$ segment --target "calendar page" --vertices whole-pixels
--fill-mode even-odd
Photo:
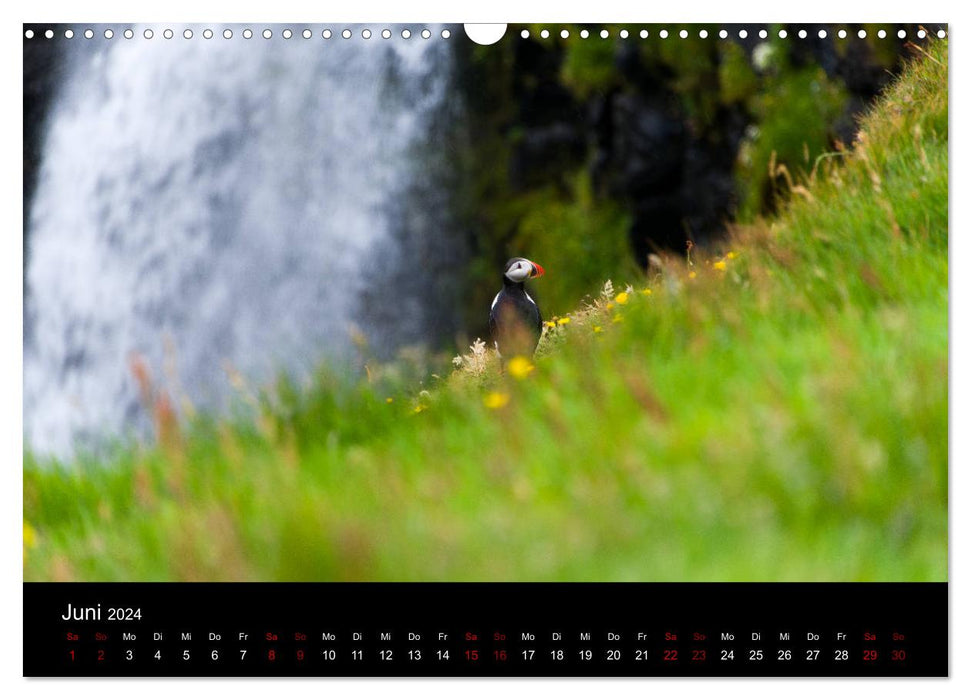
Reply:
[[[23,24],[23,494],[24,676],[948,676],[948,27],[944,24],[293,24]]]

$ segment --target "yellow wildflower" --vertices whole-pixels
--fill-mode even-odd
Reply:
[[[494,391],[489,393],[484,397],[483,402],[486,407],[493,410],[502,408],[509,403],[510,397],[508,394]]]
[[[606,305],[606,309],[609,310],[613,309],[615,305],[613,302],[608,302]]]
[[[689,272],[689,279],[695,279],[697,275],[697,273],[693,270]]]
[[[386,403],[390,404],[394,402],[392,401],[395,400],[391,397],[387,397],[386,399]]]
[[[549,328],[553,328],[557,325],[556,324],[555,320],[545,321],[544,325]]]
[[[618,294],[615,298],[616,303],[623,305],[628,302],[629,296],[626,291]]]
[[[426,407],[422,404],[418,404],[413,410],[413,413],[416,414],[420,413],[424,411]]]
[[[564,317],[559,319],[558,318],[557,324],[562,326],[570,323],[570,318],[568,317]]]
[[[728,252],[726,257],[731,260],[737,258],[737,254],[733,251],[729,251],[731,252]]]
[[[26,562],[28,550],[36,546],[37,542],[37,536],[36,531],[25,519],[23,522],[23,557],[25,564]]]
[[[642,294],[646,295],[644,296],[649,296],[653,293],[651,287],[650,289],[649,287],[642,290]]]
[[[727,265],[725,261],[723,260],[718,260],[720,261],[716,261],[713,265],[714,269],[722,271],[726,269]]]
[[[593,332],[596,333],[601,333],[602,331],[602,327],[598,325],[593,327]]]
[[[519,380],[526,378],[529,374],[533,372],[535,368],[533,364],[526,357],[520,356],[515,356],[508,363],[507,368],[510,374],[515,378]]]

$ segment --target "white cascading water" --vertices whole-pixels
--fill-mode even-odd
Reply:
[[[112,41],[74,39],[69,70],[51,112],[38,185],[29,215],[24,372],[25,445],[37,453],[62,455],[129,432],[143,418],[129,362],[133,352],[143,356],[158,380],[170,354],[181,389],[197,406],[223,407],[232,391],[224,369],[226,362],[256,384],[280,371],[305,372],[325,357],[347,354],[351,323],[372,336],[382,331],[362,324],[360,297],[373,276],[387,269],[395,223],[417,167],[413,153],[447,94],[448,53],[421,37],[362,40],[357,26],[352,40],[302,36],[243,39],[237,26],[232,40],[201,38],[202,27],[193,27],[195,38],[185,41],[178,27],[173,39],[122,38],[119,30]]]

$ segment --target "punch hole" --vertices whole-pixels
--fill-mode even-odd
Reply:
[[[386,39],[386,40],[391,38],[392,34],[392,32],[388,29],[384,29],[381,33],[382,38]]]
[[[704,29],[703,29],[699,31],[699,37],[702,39],[706,39],[708,36],[708,31]]]
[[[491,45],[496,43],[501,40],[505,33],[507,28],[507,24],[465,24],[464,29],[468,37],[474,42],[481,45]]]
[[[668,32],[666,29],[662,29],[659,33],[659,37],[662,39],[666,39],[668,36]]]
[[[204,39],[208,40],[212,38],[214,34],[212,30],[207,28],[203,31],[203,35]]]
[[[747,30],[743,29],[741,30],[740,30],[738,34],[739,38],[743,39],[747,38],[748,34]]]
[[[86,39],[90,39],[93,38],[94,34],[92,30],[90,29],[86,29],[83,34]]]
[[[293,34],[292,29],[291,31],[288,27],[287,29],[283,30],[282,34],[283,38],[288,40],[288,39],[292,38]]]
[[[942,29],[937,31],[937,37],[940,39],[944,39],[947,35],[945,30]]]
[[[529,39],[530,33],[528,29],[523,29],[520,34],[521,38],[525,39]]]
[[[192,30],[187,28],[183,31],[183,35],[184,39],[188,40],[192,38],[193,34]]]
[[[149,40],[153,38],[154,34],[154,32],[150,29],[146,29],[143,34],[144,38]]]
[[[906,31],[902,29],[898,31],[897,35],[899,39],[903,39],[906,38]]]
[[[600,35],[601,39],[607,39],[609,36],[609,32],[607,29],[603,29],[602,31],[601,29]]]
[[[74,33],[72,29],[69,29],[65,30],[64,35],[66,39],[71,39],[74,37]]]
[[[622,29],[619,34],[621,39],[626,39],[629,37],[629,33],[627,29]]]
[[[25,38],[30,39],[34,38],[34,33],[32,29],[27,29],[25,32]]]
[[[322,32],[322,38],[326,39],[330,39],[332,36],[332,31],[329,29],[324,29]]]
[[[346,40],[346,39],[350,39],[352,36],[352,31],[348,29],[344,29],[341,33],[342,38]]]
[[[45,37],[48,39],[52,39],[54,35],[54,31],[49,29],[45,31]]]
[[[368,29],[364,29],[362,32],[362,38],[366,40],[370,39],[372,35],[371,31]]]
[[[882,29],[879,29],[877,33],[878,38],[882,39],[886,37],[887,35],[886,31]]]
[[[640,38],[644,39],[648,38],[649,34],[648,30],[644,29],[642,29],[639,34]]]
[[[679,33],[680,39],[684,39],[688,38],[688,34],[687,30],[682,29]]]
[[[778,33],[779,38],[785,39],[788,35],[788,31],[784,29],[780,29]]]
[[[309,29],[304,29],[302,33],[303,39],[308,40],[312,38],[312,31]]]
[[[798,31],[798,36],[801,40],[806,38],[808,34],[806,30],[802,29]]]
[[[169,29],[165,29],[163,32],[163,37],[168,40],[169,39],[173,38],[174,35],[173,30]]]
[[[104,32],[104,38],[109,40],[113,38],[114,34],[112,29],[106,29]],[[53,32],[51,32],[51,37],[53,36]]]
[[[759,37],[762,39],[767,39],[768,37],[768,31],[764,29],[763,29],[759,31]]]
[[[565,39],[569,38],[570,34],[570,33],[567,29],[563,29],[560,33],[560,38]]]
[[[251,39],[253,35],[253,33],[251,29],[247,28],[242,33],[243,38],[246,39]]]
[[[728,34],[727,30],[723,29],[721,31],[720,29],[718,36],[722,39],[727,39],[728,35]]]
[[[269,40],[272,36],[272,31],[269,29],[265,29],[262,33],[263,38],[267,40]]]
[[[540,33],[541,38],[545,39],[549,38],[550,34],[548,30],[547,29],[543,29]]]
[[[223,33],[224,40],[225,39],[231,39],[233,36],[233,32],[229,29],[225,29]],[[309,36],[305,36],[305,38],[309,38]]]
[[[919,39],[924,39],[926,36],[926,31],[922,29],[918,30],[917,35]]]
[[[129,28],[124,31],[124,37],[127,39],[132,39],[134,36],[134,32],[133,30]]]
[[[828,34],[827,34],[826,30],[822,29],[818,31],[818,38],[822,39],[826,38]]]
[[[444,39],[449,39],[451,35],[451,31],[447,29],[443,29],[441,33],[441,37]]]
[[[423,29],[421,33],[422,38],[426,40],[430,38],[431,34],[431,32],[427,29]]]

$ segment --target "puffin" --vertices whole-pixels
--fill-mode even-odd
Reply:
[[[538,306],[525,290],[524,282],[528,279],[542,276],[545,272],[542,266],[525,258],[515,257],[507,262],[503,269],[503,287],[496,295],[491,306],[489,319],[490,331],[495,347],[501,358],[511,358],[518,355],[531,357],[534,353],[542,332],[542,316]]]

